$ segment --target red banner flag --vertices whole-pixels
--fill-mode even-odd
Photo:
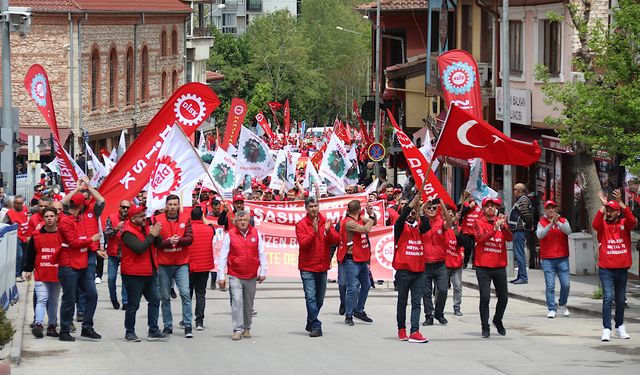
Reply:
[[[255,117],[255,118],[259,125],[269,137],[270,141],[275,139],[275,135],[272,130],[265,117],[264,116],[262,111],[260,111]]]
[[[105,211],[107,215],[118,211],[119,202],[124,199],[130,200],[145,187],[154,168],[157,154],[170,130],[175,124],[179,124],[187,136],[192,134],[220,104],[218,97],[209,87],[200,83],[188,83],[179,87],[134,141],[102,184],[99,189],[106,201]]]
[[[282,106],[279,102],[268,102],[268,105],[270,109],[277,127],[277,131],[281,131],[282,130],[277,116],[276,111],[283,107]]]
[[[223,138],[221,147],[226,151],[228,148],[229,144],[236,144],[247,110],[246,102],[242,99],[238,98],[233,98],[231,104],[227,118],[225,133]]]
[[[438,68],[441,73],[442,86],[444,99],[447,106],[453,103],[459,107],[472,113],[478,118],[482,118],[482,101],[478,69],[476,61],[472,55],[463,50],[451,50],[438,57]]]
[[[423,191],[423,200],[427,201],[439,198],[446,204],[450,204],[453,207],[457,207],[453,201],[433,172],[430,167],[424,156],[405,133],[401,129],[398,125],[392,113],[387,109],[388,116],[395,130],[398,141],[410,168],[415,181],[416,187],[422,187],[426,177],[427,183]]]
[[[350,144],[351,140],[348,134],[347,130],[342,122],[336,118],[334,122],[334,124],[333,131],[340,140],[346,144]]]
[[[53,149],[57,158],[61,181],[64,191],[68,193],[74,190],[77,186],[78,177],[69,156],[64,150],[60,140],[57,122],[49,82],[46,72],[42,66],[37,63],[31,66],[26,75],[24,81],[25,88],[37,106],[46,121],[50,127],[53,135]]]
[[[288,137],[290,130],[290,110],[289,101],[287,98],[284,105],[284,131],[285,139],[286,141],[286,137]]]
[[[362,119],[361,114],[356,101],[354,99],[353,104],[353,110],[357,117],[360,128],[361,131],[364,137],[367,144],[367,145],[373,143],[373,142],[367,128]]]
[[[495,128],[481,119],[455,105],[451,105],[436,149],[442,150],[440,154],[466,159],[479,157],[491,163],[528,166],[538,161],[542,152],[536,141],[529,143],[511,139]]]

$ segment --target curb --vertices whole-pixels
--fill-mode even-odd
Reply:
[[[31,282],[27,282],[25,281],[19,285],[26,285],[26,287],[18,287],[20,288],[19,292],[22,297],[15,306],[17,308],[15,318],[15,332],[11,343],[10,354],[10,360],[12,365],[19,365],[21,357],[22,344],[23,340],[23,333],[26,317],[26,309],[29,301],[33,299],[32,293]]]
[[[546,301],[542,299],[526,296],[509,291],[507,297],[522,301],[537,304],[542,306],[546,306]],[[578,307],[571,306],[571,313],[575,312],[580,314],[598,318],[602,318],[602,312]],[[463,286],[478,290],[478,285],[467,281],[462,281]],[[626,321],[636,323],[640,323],[640,319],[633,318],[625,316],[624,319]],[[495,293],[495,289],[492,286],[491,291]]]

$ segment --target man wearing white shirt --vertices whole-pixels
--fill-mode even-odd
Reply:
[[[266,255],[264,249],[264,242],[262,236],[256,228],[249,225],[250,214],[244,210],[239,210],[235,213],[234,224],[224,236],[218,264],[218,284],[221,289],[226,287],[225,275],[228,271],[231,296],[233,331],[232,340],[236,341],[244,337],[251,338],[250,328],[251,329],[253,305],[256,291],[256,282],[261,283],[266,279],[267,265]]]

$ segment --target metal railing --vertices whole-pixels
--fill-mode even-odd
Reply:
[[[15,277],[17,242],[17,225],[12,225],[0,224],[0,308],[7,309],[11,305],[17,301],[19,296]]]

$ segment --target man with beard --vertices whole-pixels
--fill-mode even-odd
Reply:
[[[130,201],[126,200],[121,200],[118,213],[111,214],[107,219],[104,233],[107,240],[108,270],[108,288],[113,308],[117,310],[121,308],[117,298],[116,281],[122,253],[122,245],[121,238],[124,226],[129,217],[129,211],[132,206]],[[122,298],[122,309],[125,310],[128,302],[126,289],[123,282],[121,294]]]

